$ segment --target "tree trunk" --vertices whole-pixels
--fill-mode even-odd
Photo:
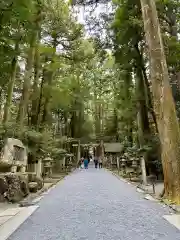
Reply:
[[[30,44],[27,59],[26,67],[25,71],[23,87],[21,98],[19,106],[19,110],[17,118],[17,122],[19,123],[20,129],[23,127],[24,117],[25,119],[28,107],[30,93],[31,81],[33,67],[34,61],[35,51],[37,44],[36,46],[36,42],[39,38],[40,29],[41,25],[42,17],[41,11],[42,13],[42,7],[41,0],[36,0],[36,5],[37,11],[34,17],[34,21],[32,21],[32,25],[33,29],[30,33],[31,35],[29,46]]]
[[[19,48],[19,41],[17,41],[15,45],[15,50],[14,48],[15,53],[15,57],[14,55],[11,65],[11,69],[10,78],[8,83],[8,87],[6,100],[4,110],[3,122],[5,125],[8,121],[10,116],[10,112],[12,100],[13,90],[16,77],[17,61],[17,56]]]
[[[37,123],[36,125],[38,129],[40,127],[41,119],[41,111],[43,96],[43,91],[45,79],[43,78],[45,78],[45,74],[46,70],[44,68],[43,72],[40,86],[40,90],[37,106]]]
[[[141,114],[140,110],[139,112],[138,110],[137,117],[138,133],[138,143],[140,148],[143,148],[145,144],[145,142],[143,130],[143,120]],[[140,161],[141,170],[142,176],[142,181],[144,185],[147,185],[147,181],[146,168],[146,163],[145,165],[146,159],[146,154],[143,155],[145,156],[141,156]]]
[[[70,137],[69,124],[70,126],[68,119],[68,113],[65,111],[63,111],[64,126],[63,131],[63,136],[65,136]]]
[[[173,64],[169,70],[170,74],[171,74],[170,78],[170,82],[172,89],[172,91],[175,103],[176,103],[176,109],[178,118],[180,119],[180,110],[179,106],[180,96],[180,85],[178,82],[178,71],[176,64]],[[172,39],[173,37],[173,41],[179,42],[178,41],[178,36],[177,23],[176,14],[174,11],[174,7],[175,7],[170,1],[169,5],[167,2],[167,7],[166,16],[168,20],[167,22],[169,27],[169,32]],[[171,53],[171,47],[170,49],[170,55]]]
[[[143,79],[143,75],[142,70],[140,65],[139,64],[136,68],[137,74],[136,82],[137,100],[138,111],[137,115],[138,135],[138,140],[140,148],[143,148],[148,142],[148,138],[149,138],[151,133],[150,130],[149,124],[148,113],[146,104],[146,96],[145,87]],[[144,186],[145,185],[147,184],[146,169],[146,162],[148,161],[147,157],[147,153],[145,153],[141,158],[140,164],[141,166],[142,178]]]
[[[180,150],[180,132],[177,118],[176,113],[175,106],[169,82],[168,70],[165,57],[164,50],[158,17],[155,2],[154,0],[141,0],[142,12],[147,43],[149,51],[150,59],[150,69],[152,84],[152,90],[154,101],[154,105],[158,127],[158,130],[161,144],[162,154],[162,160],[164,175],[165,194],[175,202],[180,203]]]
[[[76,112],[74,111],[72,111],[70,126],[71,132],[71,136],[72,138],[76,138]]]
[[[24,119],[26,115],[28,105],[29,97],[29,92],[31,85],[31,79],[33,66],[34,60],[35,45],[37,36],[37,32],[34,32],[32,35],[30,45],[28,54],[26,67],[25,72],[24,81],[23,85],[22,94],[19,106],[19,110],[17,118],[17,122],[18,122],[21,129],[23,126]]]
[[[137,67],[141,69],[142,73],[141,74],[143,79],[144,89],[144,93],[146,102],[146,106],[151,115],[155,125],[156,132],[158,132],[158,130],[156,118],[153,108],[152,99],[151,100],[151,95],[149,83],[147,76],[145,67],[142,53],[140,51],[138,43],[136,45],[135,43],[135,48],[137,52],[137,59],[136,64],[137,62]]]
[[[115,136],[115,140],[117,143],[119,139],[118,126],[118,118],[117,114],[118,116],[117,110],[116,106],[117,107],[116,105],[114,109],[113,112],[114,110],[113,118],[114,122],[113,120],[113,129],[114,131],[113,132]]]
[[[144,83],[142,70],[140,66],[137,66],[136,71],[137,71],[136,86],[138,106],[138,110],[140,115],[141,120],[141,124],[140,126],[142,130],[144,139],[144,143],[146,142],[145,138],[149,137],[150,133],[150,128],[149,123],[148,112],[146,102],[146,96],[145,87]]]
[[[132,69],[127,69],[125,74],[124,85],[125,102],[124,104],[129,107],[129,104],[130,106],[132,100],[131,99],[130,89],[132,81],[131,70]],[[128,142],[128,143],[131,147],[133,144],[133,138],[132,134],[133,122],[132,116],[129,116],[131,114],[127,114],[128,116],[128,119],[126,120],[127,128],[126,135]],[[128,110],[129,112],[129,109]]]
[[[96,137],[99,138],[101,133],[101,129],[100,114],[100,104],[97,100],[96,98],[95,100],[95,129]]]
[[[3,113],[2,109],[3,111],[3,89],[4,88],[0,87],[0,121],[1,121],[3,116],[2,111]]]
[[[42,121],[43,124],[47,124],[48,123],[50,118],[49,119],[50,113],[49,115],[50,111],[50,107],[51,93],[51,88],[54,75],[54,73],[53,72],[49,72],[48,77],[48,81],[47,85],[48,89],[48,92],[46,92],[46,96],[43,97],[45,98],[44,107]]]
[[[81,156],[81,143],[79,139],[78,141],[77,154],[77,167],[79,162],[80,162]]]
[[[51,94],[52,91],[51,90],[53,80],[55,72],[55,69],[54,71],[52,70],[48,70],[50,71],[45,71],[47,75],[46,74],[45,81],[46,79],[45,84],[47,80],[47,83],[48,91],[44,97],[45,99],[44,103],[44,107],[42,121],[43,124],[47,124],[49,119],[50,106]],[[57,36],[55,35],[53,39],[53,48],[56,49],[58,43],[57,40]],[[55,50],[52,56],[51,63],[50,65],[53,65],[54,61],[54,57],[55,57],[56,52]]]
[[[31,117],[31,125],[36,126],[37,128],[38,122],[38,106],[39,100],[38,98],[39,90],[38,86],[41,73],[40,55],[39,50],[39,43],[37,43],[36,46],[35,52],[35,56],[34,73],[34,80],[33,87],[32,100]]]

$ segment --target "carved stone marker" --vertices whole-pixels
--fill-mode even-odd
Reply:
[[[12,138],[8,138],[6,139],[4,147],[1,153],[0,163],[0,167],[3,166],[7,166],[11,167],[11,172],[15,173],[17,170],[18,166],[23,174],[26,170],[27,162],[27,152],[26,148],[20,140]]]

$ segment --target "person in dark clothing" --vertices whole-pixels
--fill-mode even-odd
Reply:
[[[99,161],[99,168],[102,168],[102,158],[100,158]]]
[[[94,159],[95,168],[97,168],[98,164],[98,158],[96,156]]]
[[[84,163],[84,158],[82,157],[79,161],[79,168],[82,169],[83,161]]]

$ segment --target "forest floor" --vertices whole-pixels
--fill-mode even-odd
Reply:
[[[148,201],[144,199],[144,195],[136,191],[136,187],[124,181],[119,179],[105,169],[96,169],[92,168],[86,169],[78,170],[67,176],[48,192],[37,204],[37,208],[33,210],[33,213],[7,240],[90,240],[122,240],[167,240],[171,239],[176,240],[180,240],[180,227],[177,222],[177,217],[167,206],[154,201]]]

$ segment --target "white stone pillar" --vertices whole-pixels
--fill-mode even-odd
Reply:
[[[42,174],[42,161],[43,160],[39,159],[37,164],[36,165],[36,174],[38,178],[41,178]]]
[[[120,169],[120,163],[119,165],[120,160],[119,162],[119,156],[116,157],[117,161],[117,164],[118,174]]]
[[[141,157],[140,160],[141,169],[142,173],[142,180],[144,185],[147,185],[147,180],[146,169],[144,157]]]
[[[63,157],[63,169],[65,167],[65,163],[66,157]]]

